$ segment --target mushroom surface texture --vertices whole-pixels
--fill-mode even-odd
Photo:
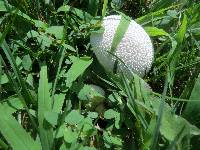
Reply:
[[[109,52],[112,46],[112,44],[117,28],[120,23],[121,17],[123,16],[119,15],[112,15],[104,18],[102,24],[104,28],[104,32],[100,33],[96,32],[92,32],[90,38],[90,42],[92,46],[94,52],[97,58],[100,63],[108,72],[112,72],[115,68],[118,73],[121,69],[128,77],[132,77],[132,73],[134,73],[142,77],[150,70],[153,61],[154,53],[153,46],[150,38],[143,28],[133,20],[131,20],[126,31],[121,40],[112,54]],[[120,60],[122,60],[117,62],[117,67],[115,67],[116,61],[119,57]]]

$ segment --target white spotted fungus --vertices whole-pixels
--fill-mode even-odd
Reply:
[[[122,60],[117,64],[116,70],[118,73],[121,69],[128,77],[132,77],[132,73],[134,73],[142,77],[150,70],[152,64],[154,52],[152,43],[150,38],[143,28],[133,20],[130,20],[129,24],[121,40],[114,51],[113,54],[108,52],[111,50],[112,46],[113,39],[115,35],[117,29],[120,23],[120,21],[122,17],[121,15],[112,15],[104,18],[102,24],[104,28],[104,32],[100,33],[96,32],[92,32],[90,38],[90,42],[93,48],[95,54],[97,58],[100,63],[107,71],[112,72],[113,72],[117,58],[118,60]]]

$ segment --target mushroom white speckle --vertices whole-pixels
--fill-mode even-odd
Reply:
[[[123,61],[123,63],[119,62],[117,66],[117,71],[118,73],[121,69],[128,77],[132,77],[132,72],[142,77],[150,70],[152,64],[154,52],[152,43],[150,38],[143,28],[133,20],[131,20],[127,30],[124,35],[122,39],[114,51],[114,55],[108,52],[111,48],[113,39],[120,21],[121,17],[121,15],[112,15],[104,18],[103,21],[102,25],[105,29],[103,33],[92,32],[90,38],[90,42],[93,48],[95,54],[98,60],[105,69],[110,72],[113,72],[114,66],[115,66],[116,56]]]

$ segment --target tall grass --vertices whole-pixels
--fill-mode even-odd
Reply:
[[[162,0],[149,1],[117,0],[85,0],[66,1],[38,0],[29,1],[21,0],[0,0],[0,130],[0,149],[33,150],[41,149],[46,150],[83,149],[122,149],[181,150],[198,150],[200,137],[200,101],[199,55],[200,47],[200,33],[199,26],[200,16],[199,12],[200,4],[196,1],[186,0],[182,1]],[[102,32],[101,23],[103,17],[112,14],[122,14],[127,18],[133,18],[137,22],[142,25],[153,41],[155,54],[152,69],[143,79],[133,73],[133,79],[129,80],[123,73],[111,74],[105,71],[94,55],[89,42],[90,32]],[[113,51],[124,35],[129,23],[122,21],[119,26],[112,45]],[[97,85],[103,88],[93,88]]]

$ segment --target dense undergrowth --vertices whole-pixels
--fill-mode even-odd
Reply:
[[[198,150],[200,139],[200,83],[199,70],[200,56],[200,4],[194,0],[155,0],[151,1],[147,0],[70,0],[0,0],[0,149],[29,150],[41,149],[46,150],[84,149],[86,150],[105,149],[166,150]],[[129,81],[123,73],[114,75],[106,72],[96,59],[89,42],[90,32],[101,32],[100,22],[103,16],[120,13],[126,14],[142,26],[151,37],[155,52],[153,67],[143,79],[133,74],[133,80]],[[146,88],[146,83],[150,85],[151,89]],[[99,85],[102,89],[95,87]]]

